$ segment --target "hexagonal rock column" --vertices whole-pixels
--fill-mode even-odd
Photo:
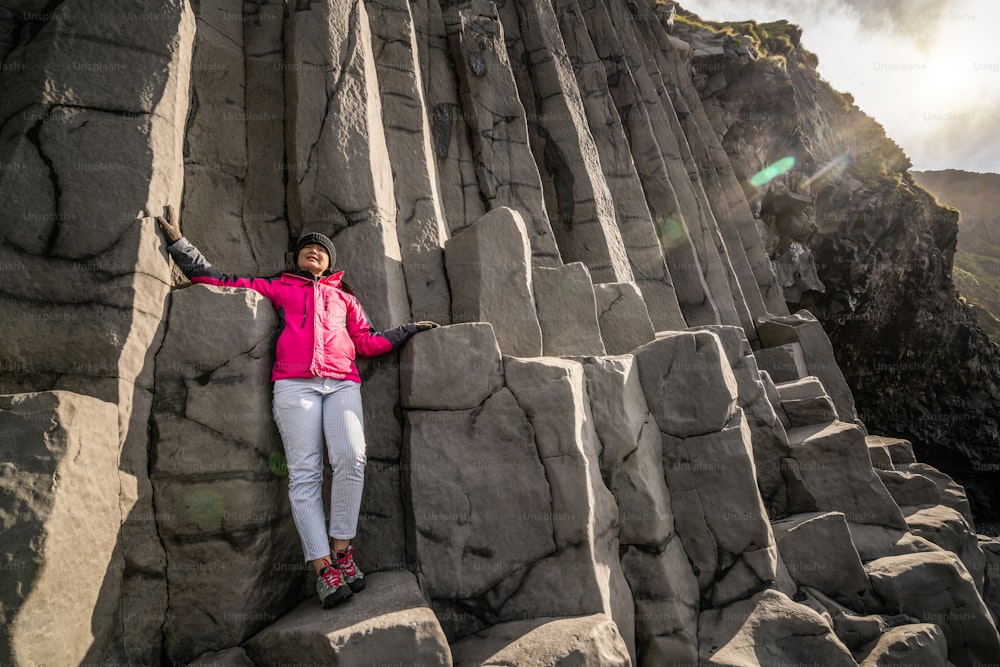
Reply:
[[[775,274],[764,248],[745,194],[736,175],[731,161],[723,149],[691,78],[687,73],[690,61],[687,44],[668,33],[659,17],[650,12],[635,14],[635,25],[654,65],[650,66],[657,92],[665,107],[678,110],[667,117],[670,121],[667,138],[676,142],[677,147],[669,153],[682,155],[688,171],[698,169],[698,181],[707,197],[698,199],[701,205],[710,206],[718,223],[716,228],[726,245],[718,250],[731,264],[731,270],[738,282],[731,287],[733,297],[739,296],[736,306],[743,300],[754,318],[770,313],[782,315],[788,313]],[[752,322],[740,318],[752,338]],[[702,250],[711,252],[713,243],[707,242]],[[681,175],[672,171],[672,179],[682,181]],[[721,291],[713,287],[713,296]]]
[[[674,519],[662,467],[662,444],[656,422],[646,405],[634,359],[630,354],[612,357],[592,357],[583,359],[594,426],[601,443],[600,464],[605,483],[614,496],[619,509],[619,541],[621,545],[639,545],[622,552],[622,569],[634,595],[634,621],[638,664],[694,663],[697,659],[697,619],[699,590],[686,555],[674,530]]]
[[[716,432],[725,428],[734,415],[737,402],[738,387],[718,336],[710,331],[693,332],[670,332],[633,351],[639,370],[639,375],[648,406],[655,417],[661,432],[680,438]]]
[[[607,615],[598,613],[587,616],[564,618],[540,618],[502,623],[458,641],[452,647],[455,667],[500,667],[510,665],[522,667],[541,667],[566,664],[597,665],[604,667],[629,667],[633,664],[616,625]]]
[[[324,610],[314,596],[310,596],[293,610],[249,640],[244,647],[255,664],[375,665],[408,664],[452,665],[451,651],[439,624],[422,596],[414,574],[403,571],[374,573],[366,576],[366,589],[341,606]]]
[[[677,529],[696,574],[703,599],[716,606],[739,598],[776,578],[777,552],[757,483],[751,449],[750,432],[742,410],[736,408],[737,386],[719,337],[708,331],[670,333],[634,351],[646,400],[660,428],[663,444],[663,465]]]
[[[410,4],[421,62],[427,104],[439,183],[439,192],[448,227],[453,232],[470,225],[487,212],[480,193],[466,118],[462,111],[456,75],[452,64],[444,12],[437,0],[417,0]]]
[[[532,262],[536,266],[557,266],[562,263],[546,210],[539,173],[530,149],[525,111],[521,104],[504,40],[504,31],[494,4],[483,0],[473,1],[444,14],[461,88],[463,115],[470,129],[479,188],[488,208],[510,207],[523,215],[530,245]]]
[[[156,393],[153,407],[152,480],[155,493],[158,531],[167,553],[166,578],[170,600],[162,624],[168,655],[175,661],[186,662],[205,651],[226,648],[243,641],[295,603],[304,563],[300,543],[288,508],[286,475],[282,444],[272,419],[270,374],[278,319],[270,302],[253,291],[197,285],[172,293],[169,329],[156,359]]]
[[[956,555],[944,550],[926,553],[887,557],[870,561],[866,566],[873,588],[888,608],[914,616],[924,622],[936,624],[942,628],[948,644],[948,661],[960,667],[992,662],[1000,653],[1000,637],[990,615],[972,580]]]
[[[700,606],[700,594],[697,580],[679,536],[675,532],[660,553],[628,547],[622,556],[622,568],[633,590],[635,606],[634,616],[638,665],[698,664],[698,618]]]
[[[740,410],[727,428],[719,432],[679,439],[664,435],[664,469],[678,532],[692,563],[704,599],[714,607],[742,597],[766,583],[774,582],[777,576],[777,552],[764,505],[757,487],[750,447],[750,431]]]
[[[197,19],[191,74],[191,90],[194,100],[187,117],[185,140],[183,217],[185,233],[207,257],[225,257],[227,270],[239,274],[274,273],[279,268],[288,240],[285,224],[279,235],[273,235],[273,247],[253,248],[248,241],[247,228],[267,229],[260,218],[261,211],[244,211],[249,162],[248,153],[251,132],[256,140],[263,130],[283,129],[282,104],[276,111],[249,111],[250,105],[263,101],[266,96],[260,89],[247,94],[243,1],[239,0],[216,0],[194,5]],[[274,162],[257,162],[256,169],[266,165],[273,181],[282,181],[282,172],[273,170]],[[269,92],[283,103],[283,90],[272,88]],[[272,211],[264,219],[282,216],[280,212]],[[275,158],[280,165],[282,155]]]
[[[512,620],[534,616],[560,616],[602,612],[612,617],[633,657],[635,644],[632,620],[633,598],[620,564],[617,533],[618,511],[614,498],[602,481],[599,464],[600,443],[594,428],[583,367],[575,361],[547,358],[526,360],[507,357],[504,362],[507,385],[529,418],[535,435],[534,439],[551,493],[551,506],[544,511],[551,514],[554,541],[558,551],[553,555],[533,565],[520,588],[506,601],[500,614],[500,620]],[[521,526],[537,523],[545,517],[528,516]],[[574,590],[574,595],[566,597],[565,590]]]
[[[795,480],[794,460],[789,459],[790,450],[785,429],[768,395],[768,389],[742,327],[719,325],[713,325],[694,329],[701,331],[709,331],[717,335],[722,344],[738,387],[737,405],[743,409],[751,431],[754,463],[759,488],[770,516],[782,516],[796,510],[796,492],[799,488]]]
[[[446,267],[452,292],[452,321],[456,323],[471,322],[489,322],[493,327],[502,353],[514,356],[527,357],[540,356],[542,352],[542,337],[533,296],[530,254],[523,220],[516,211],[503,207],[492,211],[448,241],[445,246]]]
[[[435,320],[442,324],[450,322],[450,295],[444,271],[442,248],[448,236],[435,169],[430,126],[424,95],[424,86],[413,15],[408,0],[365,0],[373,38],[372,49],[377,54],[376,65],[389,162],[393,167],[393,181],[397,213],[396,224],[408,296],[414,320]]]
[[[673,108],[662,106],[644,62],[644,56],[633,31],[633,20],[624,4],[587,0],[578,3],[595,47],[604,67],[611,94],[631,150],[630,159],[639,178],[652,218],[658,244],[669,271],[670,289],[667,294],[668,310],[672,310],[675,301],[688,324],[712,324],[720,322],[720,314],[707,280],[719,275],[722,268],[718,261],[705,267],[694,245],[689,226],[701,213],[701,207],[690,192],[693,183],[681,164],[679,173],[671,163],[680,161],[676,140],[667,117],[674,114]],[[659,319],[659,308],[653,307],[652,313],[657,330],[681,328],[667,325],[675,316]],[[647,295],[645,283],[639,285],[650,300],[660,296],[663,290],[651,290]],[[732,299],[727,284],[724,295]],[[688,194],[683,206],[678,199]],[[652,276],[659,278],[662,274],[655,271]]]
[[[622,120],[612,98],[607,77],[577,0],[556,0],[552,4],[567,49],[572,55],[572,64],[593,140],[600,157],[601,171],[611,194],[619,228],[637,286],[642,290],[652,311],[649,315],[656,323],[656,329],[663,330],[681,329],[685,327],[672,282],[652,218],[630,150],[630,141],[626,136]],[[589,12],[605,13],[603,8]],[[613,355],[629,351],[615,350]],[[641,341],[630,348],[649,341]]]
[[[384,328],[411,321],[396,225],[396,205],[389,157],[382,121],[383,115],[368,18],[363,0],[326,0],[322,2],[298,3],[285,23],[286,148],[289,162],[287,205],[292,232],[319,231],[333,238],[338,248],[338,267],[345,270],[373,322]]]
[[[402,463],[404,504],[410,543],[432,599],[464,599],[483,595],[508,576],[522,576],[532,563],[554,551],[552,502],[544,469],[536,451],[532,426],[509,390],[503,387],[472,410],[405,410],[406,434]]]
[[[284,85],[284,53],[282,48],[286,2],[282,0],[261,0],[253,6],[236,5],[235,14],[243,24],[246,81],[244,90],[253,92],[246,95],[247,133],[247,158],[242,215],[243,227],[258,268],[255,273],[270,275],[284,267],[289,233],[286,206],[286,187],[284,175],[289,167],[285,155],[285,133],[286,115]],[[218,66],[208,62],[204,67],[218,70]]]
[[[595,429],[600,442],[600,468],[607,487],[615,497],[619,512],[619,542],[624,545],[632,544],[658,549],[669,540],[674,531],[673,515],[662,469],[662,445],[655,419],[648,409],[638,377],[638,372],[632,355],[610,357],[592,357],[580,359],[584,366],[591,412]]]
[[[447,326],[421,333],[410,340],[401,352],[401,405],[406,409],[439,410],[458,410],[475,408],[505,385],[500,350],[491,325],[485,321]]]
[[[122,473],[118,468],[118,410],[113,404],[66,391],[0,396],[0,460],[4,461],[0,481],[0,594],[0,618],[4,627],[0,650],[2,664],[74,664],[121,655],[121,630],[115,622],[121,602],[123,559],[117,543],[122,519],[119,497]]]
[[[517,83],[523,106],[531,111],[527,117],[530,140],[542,183],[551,224],[564,262],[583,262],[597,282],[632,281],[633,276],[628,256],[616,218],[616,213],[573,70],[573,63],[567,52],[553,6],[550,2],[532,3],[516,3],[518,29],[506,31],[515,38],[507,51],[513,61],[517,59],[517,50],[523,46],[525,63],[531,63]],[[525,78],[530,79],[531,86],[520,85]]]
[[[0,114],[5,119],[0,144],[0,199],[6,204],[0,212],[0,262],[8,274],[32,278],[5,280],[0,288],[0,335],[0,393],[43,391],[55,386],[111,402],[119,407],[122,527],[120,544],[125,556],[126,583],[119,603],[133,621],[123,626],[125,653],[117,661],[148,665],[161,655],[161,614],[145,615],[142,610],[155,600],[165,606],[166,593],[162,578],[147,576],[163,567],[163,552],[157,540],[147,470],[147,431],[152,385],[152,352],[160,335],[171,272],[154,221],[136,219],[142,209],[159,212],[166,203],[180,204],[183,186],[185,120],[188,116],[195,21],[189,2],[153,0],[139,4],[125,0],[77,0],[71,3],[4,5],[4,66],[0,72]],[[30,24],[32,39],[20,40],[13,36]]]
[[[599,356],[606,354],[597,317],[594,290],[587,267],[582,262],[575,262],[561,267],[553,268],[538,267],[532,271],[532,285],[539,322],[542,334],[544,356],[590,355]]]

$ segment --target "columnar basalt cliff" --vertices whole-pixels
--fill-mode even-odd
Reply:
[[[939,336],[947,350],[964,330],[966,347],[924,368],[932,320],[957,311],[947,302],[954,222],[908,179],[905,158],[866,117],[819,81],[791,26],[784,64],[743,40],[675,20],[674,8],[651,1],[569,0],[445,3],[434,0],[156,0],[4,2],[0,10],[0,163],[3,344],[0,348],[0,664],[302,664],[555,665],[984,664],[1000,656],[1000,541],[980,536],[964,488],[919,456],[949,444],[986,466],[993,456],[972,440],[931,440],[947,423],[912,445],[889,418],[933,414],[927,386],[943,401],[993,401],[993,384],[971,397],[941,379],[988,372],[979,334],[962,320]],[[345,605],[324,611],[315,601],[288,509],[285,458],[270,413],[269,373],[280,316],[256,292],[189,285],[171,266],[151,215],[170,202],[180,208],[186,234],[225,272],[274,274],[301,231],[325,232],[373,321],[383,327],[428,317],[446,326],[418,334],[395,353],[361,362],[368,448],[365,493],[356,547],[369,587]],[[755,186],[753,174],[790,155],[797,169]],[[873,374],[912,382],[874,392],[862,380]],[[872,338],[861,356],[858,317]],[[849,147],[836,139],[853,123]]]

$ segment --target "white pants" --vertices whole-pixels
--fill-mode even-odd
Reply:
[[[283,441],[288,472],[291,512],[301,540],[306,562],[330,555],[329,537],[346,540],[355,537],[364,482],[366,453],[360,385],[352,381],[327,378],[277,380],[274,384],[273,401],[274,419]],[[322,498],[323,466],[322,451],[325,436],[332,473],[329,525],[327,529]]]

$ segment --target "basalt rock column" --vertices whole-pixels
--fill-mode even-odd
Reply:
[[[470,129],[480,191],[490,210],[504,206],[515,210],[523,216],[529,239],[533,265],[552,267],[562,264],[545,205],[540,177],[530,150],[525,110],[520,103],[504,40],[504,31],[494,4],[481,0],[475,0],[445,15],[455,64],[460,78],[463,112]]]
[[[185,663],[205,651],[223,649],[243,642],[295,602],[305,564],[287,501],[287,468],[280,439],[272,419],[270,374],[279,319],[270,303],[256,292],[198,285],[172,293],[168,331],[156,358],[156,392],[153,409],[150,475],[155,492],[157,528],[166,553],[166,579],[169,593],[161,629],[170,661]]]
[[[617,224],[614,206],[572,67],[551,3],[547,2],[515,3],[518,26],[505,26],[506,33],[521,38],[513,44],[524,48],[517,61],[522,73],[518,79],[530,78],[530,86],[520,86],[518,91],[527,114],[529,136],[542,181],[546,205],[564,262],[580,261],[585,264],[595,282],[619,282],[633,279],[624,244]]]
[[[633,31],[638,49],[642,54],[657,94],[663,106],[669,113],[665,114],[661,145],[664,150],[663,158],[670,173],[696,249],[704,266],[705,278],[720,309],[723,323],[742,324],[748,336],[753,337],[751,309],[747,300],[759,301],[755,293],[746,296],[738,277],[739,271],[750,275],[741,244],[728,248],[725,234],[710,204],[701,180],[701,175],[681,126],[681,119],[691,114],[684,101],[675,95],[660,54],[650,49],[642,34],[648,21],[657,20],[658,9],[654,11],[634,14]]]
[[[291,167],[288,174],[288,209],[292,232],[320,231],[333,238],[338,247],[338,265],[358,288],[358,296],[378,327],[393,326],[410,320],[396,226],[396,208],[389,157],[382,122],[383,114],[367,13],[362,0],[330,0],[300,4],[286,21],[285,43],[286,151]]]
[[[445,17],[438,0],[419,0],[410,4],[418,44],[428,115],[430,122],[439,183],[439,191],[448,227],[453,233],[469,225],[487,212],[481,197],[467,121],[459,95],[459,86],[450,51]]]
[[[4,463],[0,483],[0,561],[4,573],[0,581],[0,660],[5,664],[83,664],[89,657],[119,655],[114,645],[122,618],[119,613],[123,564],[122,553],[117,547],[119,516],[119,488],[117,464],[117,411],[114,404],[70,392],[57,391],[0,396],[0,427],[4,435],[0,449]],[[63,564],[71,563],[76,580],[67,581]],[[72,585],[73,595],[66,594],[67,587]]]
[[[641,182],[670,275],[677,300],[687,325],[719,324],[719,313],[703,274],[701,262],[693,246],[684,221],[687,211],[682,210],[669,172],[663,158],[662,131],[666,112],[653,92],[652,83],[643,66],[641,55],[628,27],[631,21],[626,10],[616,2],[606,4],[584,0],[580,5],[594,45],[605,68],[611,94],[630,147],[633,161]]]
[[[260,275],[272,275],[285,267],[289,236],[288,216],[286,210],[286,179],[290,168],[285,155],[285,111],[284,78],[287,70],[284,64],[284,12],[286,4],[283,0],[244,0],[242,17],[245,60],[246,123],[247,159],[242,211],[243,231]]]
[[[448,236],[434,166],[430,128],[424,96],[423,73],[421,72],[413,16],[406,0],[365,0],[372,29],[373,51],[381,96],[389,163],[392,169],[397,211],[396,224],[412,316],[416,320],[431,320],[446,324],[450,322],[450,297],[443,264],[442,248]]]
[[[243,209],[248,161],[248,127],[268,115],[248,114],[246,106],[246,80],[243,29],[243,0],[210,0],[196,5],[196,29],[191,71],[192,104],[187,116],[184,151],[184,195],[182,206],[183,231],[212,262],[232,273],[257,274],[259,268],[248,243],[244,226]],[[281,250],[287,240],[282,239]]]
[[[662,84],[684,103],[689,113],[683,118],[681,126],[699,169],[701,179],[730,253],[743,294],[752,315],[756,318],[765,314],[784,315],[787,309],[742,188],[735,174],[732,164],[714,132],[690,75],[677,50],[677,45],[672,42],[658,18],[648,17],[653,20],[636,21],[652,54],[661,64]],[[739,257],[745,255],[748,265]]]
[[[600,158],[600,166],[612,198],[618,225],[631,267],[633,278],[643,293],[650,316],[657,330],[674,330],[686,327],[673,284],[630,150],[624,127],[612,99],[606,74],[591,38],[582,12],[576,0],[556,0],[554,7],[567,51],[573,54],[573,66],[591,134]]]
[[[663,232],[670,245],[680,245],[680,233],[686,234],[700,263],[700,270],[719,311],[719,321],[724,324],[743,324],[748,336],[752,336],[752,321],[740,287],[735,279],[734,271],[714,217],[698,178],[698,173],[680,125],[679,116],[687,114],[687,109],[668,93],[663,81],[662,67],[648,47],[642,35],[643,24],[655,18],[661,8],[642,10],[630,6],[631,14],[622,3],[610,3],[609,8],[617,24],[628,27],[621,32],[623,44],[629,55],[629,66],[643,74],[636,79],[647,105],[659,111],[651,119],[662,159],[683,216],[683,230],[672,224],[664,224]]]
[[[187,115],[194,19],[186,2],[159,0],[141,5],[113,0],[64,3],[48,13],[33,13],[30,8],[14,13],[22,36],[6,56],[0,75],[0,119],[0,162],[7,166],[0,181],[0,197],[6,204],[0,218],[0,266],[6,268],[0,298],[4,344],[0,353],[0,392],[62,390],[96,397],[118,406],[114,476],[119,480],[120,547],[125,559],[124,575],[110,569],[107,591],[122,587],[117,614],[132,615],[132,624],[115,626],[116,637],[87,658],[148,664],[158,657],[165,592],[162,579],[163,553],[155,533],[145,442],[152,388],[152,355],[161,324],[171,274],[153,221],[139,219],[144,208],[158,213],[165,203],[180,204],[184,120]]]

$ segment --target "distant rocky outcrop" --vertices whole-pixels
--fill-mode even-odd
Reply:
[[[975,307],[979,324],[994,342],[1000,342],[1000,251],[1000,174],[978,173],[956,170],[911,172],[917,183],[937,197],[942,203],[959,209],[959,225],[958,242],[954,260],[953,277],[961,295]]]
[[[0,328],[0,664],[310,664],[559,665],[985,664],[1000,656],[1000,540],[976,533],[980,501],[921,455],[936,450],[874,427],[871,414],[924,414],[932,400],[967,400],[942,388],[943,366],[903,368],[944,347],[974,382],[982,335],[962,321],[968,346],[954,351],[955,330],[944,326],[933,349],[929,316],[945,312],[955,221],[909,180],[904,158],[869,120],[819,83],[792,25],[757,42],[700,27],[665,4],[614,0],[440,3],[436,0],[156,0],[8,2],[0,11],[0,193],[7,204],[0,214]],[[269,374],[280,317],[257,293],[189,284],[172,268],[152,217],[166,202],[180,206],[186,233],[222,270],[258,274],[279,271],[300,231],[315,229],[334,238],[341,264],[373,321],[383,328],[423,317],[443,323],[381,358],[360,361],[369,462],[356,551],[369,586],[347,604],[324,611],[315,600],[287,506],[287,469],[270,412]],[[830,313],[865,313],[869,353],[898,354],[876,401],[852,364],[863,356],[857,323],[831,327]],[[847,169],[831,167],[806,192],[801,181],[847,150],[831,138],[854,122]],[[754,187],[747,179],[795,149],[800,170]],[[752,98],[793,143],[768,145],[753,110]],[[920,272],[875,259],[902,250],[926,262]],[[908,311],[886,305],[900,294],[930,301]],[[944,440],[982,461],[993,461],[971,441]],[[812,229],[828,213],[852,222]],[[975,406],[991,406],[986,383]]]

